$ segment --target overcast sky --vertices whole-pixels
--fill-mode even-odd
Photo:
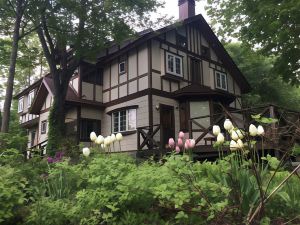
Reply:
[[[159,10],[158,9],[159,13],[166,14],[169,16],[174,16],[175,19],[178,19],[179,11],[178,4],[178,0],[163,0],[161,1],[165,1],[165,8]],[[205,11],[204,7],[206,4],[206,0],[202,0],[199,2],[198,0],[196,3],[196,14],[202,14],[207,21],[208,23],[209,21],[209,19]]]

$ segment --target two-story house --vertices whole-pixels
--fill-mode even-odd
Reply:
[[[168,140],[181,130],[189,135],[190,120],[194,118],[196,122],[202,129],[193,129],[200,134],[214,122],[208,115],[213,115],[218,112],[220,103],[226,108],[241,109],[241,95],[249,91],[250,87],[245,78],[224,48],[201,14],[195,16],[195,0],[179,0],[179,22],[155,31],[149,30],[140,33],[138,38],[114,45],[100,53],[96,63],[83,62],[74,75],[70,82],[66,105],[67,111],[66,115],[67,135],[74,137],[77,141],[89,145],[89,134],[92,130],[104,136],[119,132],[123,133],[122,151],[134,151],[159,145],[162,147],[167,144]],[[48,127],[47,122],[53,94],[51,75],[47,75],[17,95],[19,99],[19,110],[21,124],[28,129],[28,147],[41,146],[46,143]],[[200,141],[198,145],[206,144]],[[208,133],[203,136],[212,136]],[[148,133],[142,131],[148,129]]]

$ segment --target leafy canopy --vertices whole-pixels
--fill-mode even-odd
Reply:
[[[208,0],[207,13],[212,19],[214,25],[218,24],[217,29],[220,36],[228,40],[228,37],[238,38],[245,43],[250,44],[253,48],[258,46],[265,55],[272,55],[276,56],[273,70],[279,72],[283,80],[296,85],[300,85],[300,31],[299,27],[300,15],[300,0],[287,0],[283,1],[273,0]]]

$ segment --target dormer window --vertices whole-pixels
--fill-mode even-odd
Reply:
[[[24,106],[24,99],[25,98],[21,97],[18,102],[18,113],[23,112]]]
[[[119,63],[119,75],[121,75],[125,73],[126,73],[126,61],[125,60]]]
[[[183,75],[183,68],[182,57],[168,52],[166,54],[166,72],[170,74],[182,77]]]
[[[217,71],[215,73],[215,80],[216,88],[224,90],[228,91],[227,90],[227,75],[224,73]]]
[[[28,100],[27,103],[28,103],[27,107],[30,108],[31,105],[34,98],[34,91],[31,91],[28,96]]]

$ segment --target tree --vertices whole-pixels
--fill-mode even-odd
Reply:
[[[288,109],[300,110],[300,92],[299,88],[290,85],[283,82],[280,74],[274,73],[273,69],[275,57],[267,57],[263,55],[258,51],[253,50],[248,46],[244,45],[240,43],[232,43],[225,45],[225,47],[238,66],[246,77],[250,84],[253,89],[249,94],[243,96],[243,104],[246,106],[250,106],[269,103],[273,103],[280,106],[290,108]]]
[[[157,8],[160,4],[155,0],[140,0],[132,1],[116,0],[112,1],[96,0],[58,0],[54,1],[40,0],[35,16],[33,15],[36,26],[41,25],[37,31],[52,77],[54,85],[54,99],[49,118],[49,126],[47,150],[53,153],[57,148],[64,134],[65,104],[66,95],[70,79],[82,59],[86,58],[95,60],[96,54],[103,48],[113,41],[118,42],[128,37],[133,34],[133,26],[145,24],[149,20],[147,14]]]
[[[0,0],[0,35],[5,37],[12,37],[9,60],[9,67],[6,88],[5,99],[4,103],[2,121],[1,132],[7,133],[9,128],[10,112],[11,105],[13,92],[16,67],[18,52],[19,45],[19,41],[26,36],[36,29],[36,27],[32,27],[30,21],[24,16],[28,11],[29,8],[32,7],[32,1],[24,0],[17,0],[13,2],[6,0]],[[13,29],[10,28],[13,27]]]
[[[272,55],[276,56],[274,60],[274,66],[273,71],[277,71],[281,76],[284,81],[296,85],[300,85],[300,65],[299,61],[300,55],[300,31],[299,27],[300,15],[300,1],[296,0],[286,0],[284,1],[272,0],[208,0],[207,13],[212,19],[212,24],[219,24],[217,27],[218,34],[225,39],[232,37],[240,39],[244,43],[248,43],[254,48],[259,48],[263,54],[267,56]]]

